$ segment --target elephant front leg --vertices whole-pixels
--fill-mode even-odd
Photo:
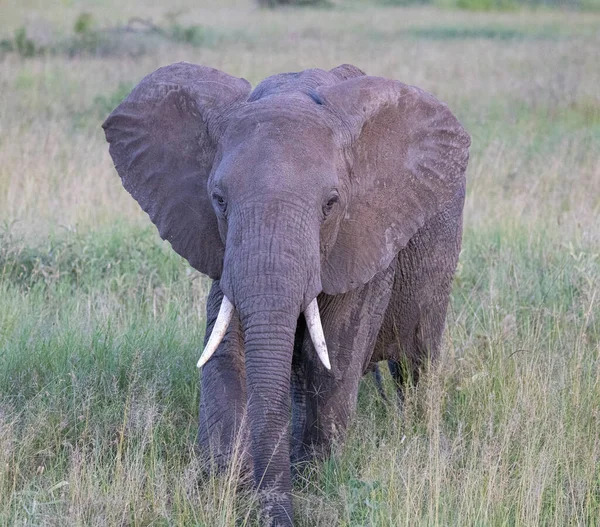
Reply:
[[[201,370],[201,395],[199,417],[199,431],[198,440],[201,451],[215,461],[218,467],[224,468],[234,457],[241,460],[245,468],[249,468],[249,440],[247,426],[245,426],[246,414],[246,381],[245,376],[243,335],[240,328],[239,319],[236,312],[233,317],[226,334],[217,350]],[[214,281],[208,298],[206,311],[207,325],[204,344],[208,341],[218,314],[223,296],[218,281]]]
[[[292,421],[291,432],[290,453],[292,468],[295,468],[297,464],[303,460],[304,456],[303,439],[306,422],[306,375],[303,354],[304,339],[307,331],[304,315],[298,319],[295,337],[290,386],[292,409]]]
[[[297,460],[306,460],[313,456],[322,457],[329,455],[333,443],[343,441],[349,422],[355,413],[360,382],[371,360],[375,344],[391,294],[394,275],[394,261],[387,269],[379,273],[366,285],[342,295],[332,296],[321,294],[318,299],[324,331],[333,368],[327,372],[317,357],[309,335],[305,332],[302,349],[302,361],[306,391],[305,417],[302,436],[296,439],[298,453]]]

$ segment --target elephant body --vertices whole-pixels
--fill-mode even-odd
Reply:
[[[225,466],[236,451],[254,474],[255,485],[265,492],[264,503],[275,525],[293,524],[290,464],[329,454],[332,442],[341,440],[356,408],[359,381],[378,361],[389,359],[398,385],[417,380],[421,369],[438,356],[452,281],[460,251],[469,137],[447,107],[429,94],[398,82],[369,76],[347,64],[330,71],[314,70],[269,77],[251,91],[247,82],[210,68],[182,63],[159,69],[144,79],[104,123],[112,157],[125,186],[177,252],[214,280],[207,303],[207,327],[202,371],[199,440],[202,450]]]

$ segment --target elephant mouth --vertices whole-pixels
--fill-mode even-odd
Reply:
[[[202,368],[215,352],[225,335],[234,313],[235,308],[232,302],[224,295],[217,318],[213,330],[197,364],[197,368]],[[330,361],[327,347],[324,335],[317,299],[316,296],[309,304],[304,311],[307,326],[312,341],[318,356],[323,365],[327,370],[331,369]]]

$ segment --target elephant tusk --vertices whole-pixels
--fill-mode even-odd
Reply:
[[[196,366],[200,368],[208,361],[217,349],[225,335],[233,315],[235,308],[229,299],[225,296],[223,296],[219,312],[209,339]]]
[[[308,329],[315,349],[319,358],[326,369],[330,370],[331,368],[327,347],[323,331],[317,299],[316,297],[307,307],[304,312]]]

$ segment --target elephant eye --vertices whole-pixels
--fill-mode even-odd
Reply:
[[[225,213],[227,208],[227,203],[225,199],[221,194],[217,192],[213,192],[212,197],[216,207],[221,213]]]
[[[327,201],[323,207],[323,213],[326,218],[332,211],[336,204],[339,200],[339,194],[335,190],[329,197]]]

